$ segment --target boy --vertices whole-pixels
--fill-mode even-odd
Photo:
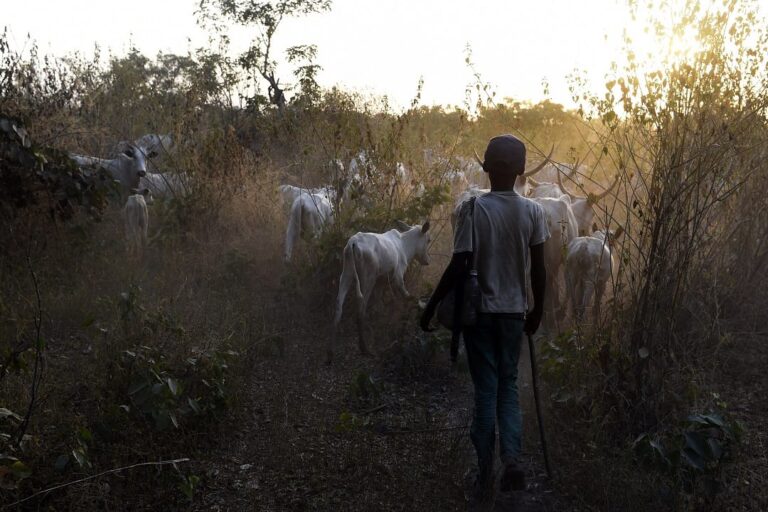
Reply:
[[[478,459],[478,473],[470,502],[470,510],[478,509],[493,502],[495,426],[498,419],[500,452],[503,467],[501,491],[525,489],[525,474],[515,461],[521,450],[522,421],[517,390],[517,369],[523,333],[534,334],[541,322],[546,276],[544,265],[543,244],[550,236],[543,209],[535,202],[519,195],[514,190],[515,181],[525,170],[525,145],[512,135],[500,135],[490,140],[484,155],[483,169],[489,176],[491,191],[475,200],[474,209],[467,200],[462,206],[455,227],[453,256],[421,318],[421,327],[426,331],[438,304],[468,272],[474,259],[481,291],[478,319],[475,325],[463,330],[469,367],[474,386],[475,410],[470,434]],[[526,271],[530,262],[534,308],[528,312],[526,292]]]

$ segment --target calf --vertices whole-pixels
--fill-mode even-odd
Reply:
[[[325,225],[333,220],[331,203],[325,195],[302,193],[294,200],[291,209],[286,234],[284,260],[288,263],[292,257],[293,250],[302,234],[317,238],[321,233]]]
[[[405,298],[410,296],[404,285],[404,275],[411,260],[415,259],[424,266],[429,264],[428,248],[430,243],[429,222],[420,225],[410,226],[400,223],[403,232],[394,229],[382,234],[374,233],[357,233],[348,240],[343,252],[343,268],[340,278],[332,334],[327,352],[328,362],[332,359],[338,326],[341,320],[344,302],[347,294],[353,285],[358,302],[358,310],[357,315],[359,348],[362,354],[369,354],[365,340],[365,312],[372,292],[378,280],[385,277],[392,283]]]
[[[120,185],[121,193],[125,196],[129,195],[132,190],[139,187],[140,178],[146,176],[147,172],[147,165],[146,156],[143,150],[130,143],[124,143],[124,148],[114,159],[105,159],[94,157],[73,154],[69,156],[79,166],[89,166],[100,167],[106,170],[113,180],[117,181]]]
[[[623,233],[621,226],[615,233],[608,230],[596,231],[590,236],[581,236],[574,239],[568,244],[567,256],[565,261],[567,290],[573,310],[574,317],[578,322],[583,319],[585,311],[594,296],[594,303],[593,311],[595,324],[599,321],[600,306],[603,294],[606,286],[611,277],[613,265],[612,245],[615,239]]]
[[[148,242],[148,215],[147,202],[151,203],[151,193],[148,189],[144,189],[138,193],[129,196],[123,210],[123,214],[125,223],[125,232],[128,250],[129,254],[139,257],[142,255],[144,247],[146,247]]]

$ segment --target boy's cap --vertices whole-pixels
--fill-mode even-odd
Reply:
[[[521,174],[525,171],[526,153],[526,149],[524,143],[512,135],[507,134],[494,137],[489,142],[484,155],[483,169],[487,171],[501,167],[509,170],[517,174]]]

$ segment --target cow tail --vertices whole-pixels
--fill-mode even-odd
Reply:
[[[286,245],[285,256],[286,260],[290,260],[292,253],[296,246],[301,233],[302,225],[302,204],[300,198],[297,198],[292,205],[286,235]]]
[[[356,289],[355,287],[357,297],[362,300],[363,296],[361,289],[360,281],[356,266],[357,266],[357,247],[354,242],[352,245],[352,268]]]

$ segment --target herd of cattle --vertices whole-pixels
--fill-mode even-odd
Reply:
[[[624,230],[620,227],[615,231],[597,228],[595,210],[617,185],[618,177],[602,193],[585,195],[573,193],[563,184],[562,175],[575,180],[576,169],[551,161],[551,152],[538,166],[518,178],[515,188],[518,193],[538,203],[544,210],[551,235],[544,248],[545,259],[548,275],[544,322],[547,330],[557,330],[557,314],[562,310],[560,285],[564,273],[566,291],[575,319],[581,321],[588,306],[593,303],[594,319],[598,318],[603,294],[612,277],[613,261],[612,247],[615,240]],[[346,297],[352,289],[357,297],[358,342],[361,352],[368,353],[365,337],[366,308],[377,281],[384,278],[405,297],[409,296],[404,283],[404,275],[410,262],[415,260],[424,265],[429,264],[430,224],[411,226],[399,223],[397,228],[383,233],[357,233],[350,237],[343,251],[343,270],[340,278],[333,325],[334,329],[328,352],[331,356]],[[338,191],[330,186],[309,189],[285,184],[278,187],[288,215],[284,259],[290,261],[301,234],[317,238],[334,219],[334,204],[348,196],[349,189]],[[478,163],[472,169],[457,170],[455,165],[444,167],[442,174],[457,195],[451,215],[451,223],[455,228],[455,219],[463,202],[491,191],[471,181],[482,172]],[[351,160],[349,182],[356,183],[362,179],[358,171],[365,154],[361,154]],[[410,182],[407,167],[398,163],[393,179],[405,184]],[[423,187],[411,182],[412,192],[417,195],[423,192]],[[533,175],[547,176],[550,181],[537,181]]]
[[[167,199],[184,195],[188,192],[189,180],[186,173],[164,172],[153,172],[152,159],[169,152],[173,144],[172,137],[168,135],[147,134],[132,142],[125,141],[118,143],[116,157],[109,159],[73,154],[69,156],[78,166],[89,169],[103,169],[112,178],[119,190],[120,196],[125,202],[123,211],[125,224],[127,245],[130,253],[139,256],[148,242],[148,225],[149,221],[147,205],[152,203],[154,198]]]
[[[547,330],[557,329],[557,315],[562,309],[560,287],[563,273],[566,291],[575,319],[582,320],[586,309],[594,300],[593,312],[597,320],[604,290],[611,279],[613,265],[612,244],[623,230],[598,229],[594,209],[605,210],[600,204],[618,184],[618,177],[600,194],[579,195],[572,192],[563,184],[562,175],[575,182],[578,169],[551,161],[551,152],[538,166],[518,178],[514,190],[540,204],[545,213],[551,236],[544,246],[545,264],[548,273],[544,325]],[[385,278],[405,297],[409,296],[404,283],[404,274],[413,259],[424,265],[429,264],[430,224],[427,220],[423,225],[398,224],[398,228],[382,233],[357,233],[350,237],[343,251],[343,270],[340,278],[334,318],[334,332],[328,350],[330,356],[347,294],[352,289],[357,298],[358,339],[361,352],[368,352],[365,340],[365,318],[367,305],[376,283]],[[155,198],[168,199],[186,194],[190,183],[185,173],[159,172],[152,164],[153,157],[169,151],[172,145],[171,136],[150,134],[131,142],[120,143],[116,158],[106,159],[71,154],[71,158],[80,166],[103,168],[121,189],[127,243],[130,252],[138,256],[146,245],[149,214],[147,206]],[[372,165],[362,151],[350,161],[346,174],[340,161],[331,162],[346,178],[339,190],[332,186],[306,188],[283,184],[278,189],[288,218],[285,236],[284,260],[290,261],[300,237],[317,237],[334,221],[335,207],[342,201],[350,201],[355,190],[363,190]],[[452,226],[463,202],[490,191],[475,183],[482,174],[479,164],[468,159],[438,159],[425,152],[427,166],[438,169],[440,177],[457,195],[451,215]],[[424,185],[412,178],[405,165],[398,163],[387,184],[392,188],[400,186],[416,196],[424,192]],[[537,181],[533,175],[547,180]]]

